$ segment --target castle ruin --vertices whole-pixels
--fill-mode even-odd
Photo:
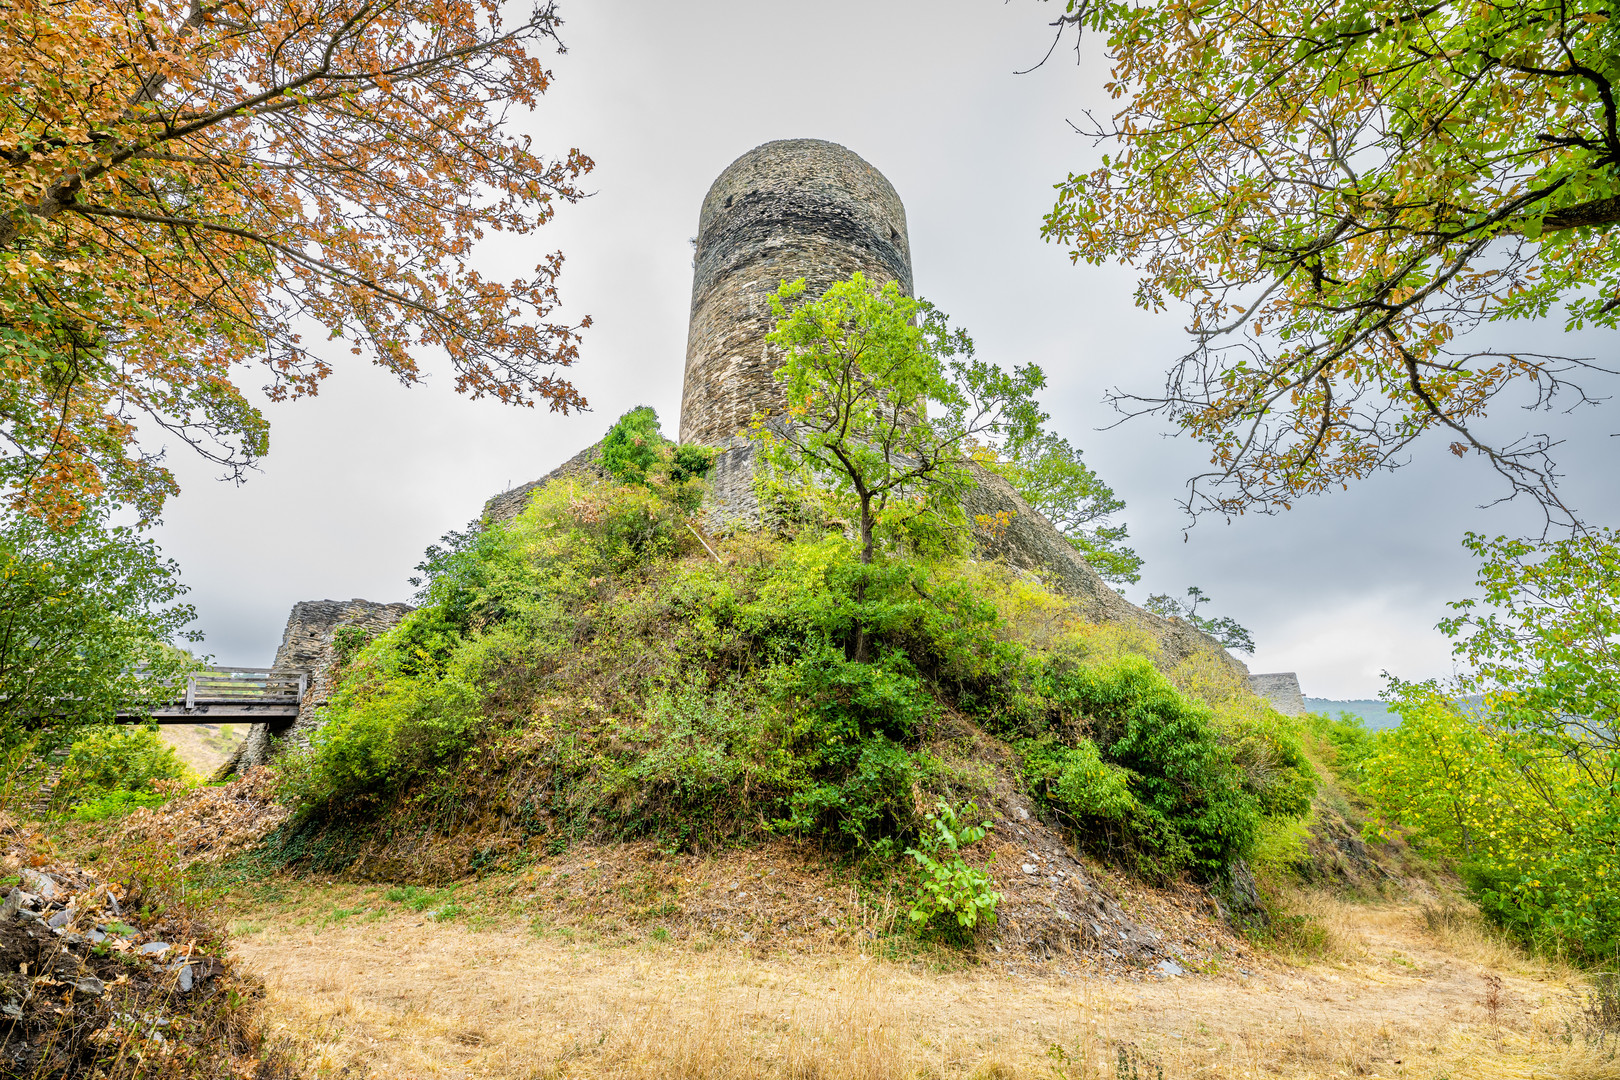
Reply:
[[[819,140],[800,139],[769,142],[739,157],[716,178],[703,201],[699,219],[679,434],[679,441],[721,446],[745,429],[753,415],[781,401],[772,373],[776,366],[764,337],[775,327],[770,300],[781,283],[805,278],[809,297],[819,296],[831,285],[858,272],[879,283],[895,279],[909,296],[913,282],[904,208],[894,188],[880,172],[844,146]]]
[[[781,403],[772,350],[764,338],[775,325],[770,300],[782,282],[804,278],[811,298],[858,270],[876,282],[896,281],[910,295],[914,284],[904,208],[895,189],[877,169],[843,146],[817,139],[769,141],[734,160],[711,185],[700,210],[679,431],[680,440],[718,447],[706,513],[715,528],[759,525],[751,445],[744,431],[753,416]],[[1092,569],[1061,533],[998,475],[978,470],[976,486],[965,497],[968,514],[1007,522],[1006,526],[974,534],[977,554],[1044,577],[1093,622],[1124,624],[1150,633],[1168,663],[1212,649],[1246,676],[1245,666],[1184,620],[1166,620],[1127,602]],[[281,741],[306,739],[331,686],[335,655],[334,634],[345,625],[376,633],[393,625],[411,609],[403,604],[384,605],[357,601],[300,603],[293,610],[275,666],[308,668],[314,676],[297,721],[281,729],[256,724],[237,758],[221,772],[264,761]],[[488,524],[518,515],[536,489],[557,478],[603,474],[593,445],[542,478],[495,496],[486,503],[482,520]]]

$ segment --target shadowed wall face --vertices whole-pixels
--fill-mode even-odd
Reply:
[[[904,209],[895,190],[875,168],[841,145],[817,140],[783,140],[765,144],[740,157],[717,178],[705,199],[700,217],[680,427],[680,441],[719,445],[744,428],[753,414],[780,401],[765,336],[774,326],[769,299],[782,282],[806,278],[808,296],[819,296],[829,285],[858,271],[878,282],[897,280],[908,295],[913,285]]]

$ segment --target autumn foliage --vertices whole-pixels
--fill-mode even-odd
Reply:
[[[5,0],[0,39],[0,480],[11,506],[65,525],[100,496],[131,504],[150,519],[177,485],[160,460],[160,441],[179,438],[237,476],[267,449],[267,423],[237,385],[250,366],[262,365],[272,400],[314,393],[338,354],[364,355],[410,384],[427,356],[448,358],[459,391],[567,411],[583,401],[556,370],[575,361],[580,327],[554,321],[561,253],[549,254],[527,277],[497,282],[475,269],[474,244],[488,232],[531,233],[551,218],[558,200],[573,201],[591,161],[577,150],[542,158],[507,123],[535,105],[551,79],[534,50],[557,45],[555,11],[542,5],[521,18],[493,0],[260,0],[184,3],[169,0]]]

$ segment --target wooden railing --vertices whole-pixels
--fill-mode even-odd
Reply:
[[[261,722],[280,718],[295,719],[309,683],[309,673],[269,669],[233,667],[204,668],[188,677],[184,700],[151,709],[150,717],[160,724]],[[121,714],[118,719],[130,721],[145,720],[145,715]]]

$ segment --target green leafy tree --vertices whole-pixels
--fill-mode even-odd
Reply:
[[[1467,667],[1456,689],[1482,691],[1484,708],[1470,712],[1457,707],[1454,693],[1433,684],[1392,684],[1393,708],[1403,717],[1400,728],[1379,735],[1361,766],[1365,785],[1386,822],[1407,827],[1420,842],[1457,861],[1486,911],[1528,940],[1554,945],[1589,958],[1612,956],[1620,941],[1620,603],[1620,536],[1610,529],[1542,543],[1468,535],[1465,544],[1480,561],[1477,597],[1452,604],[1458,614],[1440,623]]]
[[[1035,510],[1045,516],[1104,579],[1116,584],[1139,582],[1142,559],[1124,543],[1129,533],[1126,524],[1109,524],[1110,517],[1124,509],[1124,502],[1083,460],[1080,452],[1059,436],[1038,428],[1031,435],[1010,441],[1002,450],[999,461],[993,466]]]
[[[1256,0],[1070,0],[1058,26],[1104,37],[1116,113],[1082,127],[1112,145],[1097,167],[1067,176],[1042,231],[1080,260],[1139,267],[1138,305],[1155,310],[1177,303],[1188,309],[1193,348],[1171,367],[1162,397],[1117,396],[1126,411],[1158,411],[1212,448],[1212,470],[1193,480],[1189,510],[1270,510],[1400,463],[1405,449],[1428,431],[1443,431],[1458,456],[1476,452],[1554,517],[1570,515],[1554,489],[1546,436],[1493,444],[1475,428],[1503,391],[1527,383],[1542,403],[1566,384],[1576,361],[1495,348],[1466,334],[1486,323],[1561,314],[1567,326],[1616,328],[1620,308],[1620,18],[1605,0],[1525,0],[1515,3]]]
[[[1153,594],[1144,605],[1148,610],[1164,617],[1182,619],[1216,640],[1224,647],[1252,654],[1255,648],[1250,632],[1234,619],[1225,616],[1216,618],[1198,615],[1198,609],[1210,599],[1198,586],[1188,587],[1186,600],[1179,600],[1167,594]]]
[[[193,660],[168,642],[174,639],[200,641],[200,635],[183,629],[196,617],[192,606],[178,602],[184,592],[175,563],[162,557],[154,543],[129,527],[108,527],[102,514],[87,514],[65,530],[53,531],[36,519],[17,514],[0,516],[0,724],[17,724],[50,717],[68,721],[107,722],[119,711],[136,710],[173,698]]]
[[[785,355],[775,373],[786,398],[785,415],[760,414],[751,427],[767,461],[788,472],[808,471],[858,507],[861,562],[872,563],[878,528],[922,518],[949,521],[959,518],[961,494],[971,481],[970,466],[992,457],[985,442],[1032,440],[1042,416],[1031,395],[1045,384],[1040,368],[1028,364],[1009,373],[975,358],[972,340],[929,303],[905,295],[894,281],[879,286],[858,273],[833,285],[817,300],[805,300],[805,280],[782,284],[772,303],[779,322],[767,339]]]
[[[1463,544],[1481,561],[1477,582],[1483,596],[1453,603],[1458,614],[1439,623],[1442,631],[1458,640],[1454,651],[1470,665],[1464,688],[1486,693],[1494,713],[1514,727],[1548,740],[1600,785],[1614,784],[1620,763],[1620,532],[1596,529],[1561,540],[1540,543],[1468,533]]]
[[[1437,683],[1408,684],[1395,681],[1390,688],[1391,708],[1403,718],[1399,727],[1379,733],[1357,768],[1361,789],[1376,809],[1369,827],[1380,831],[1399,826],[1419,849],[1452,860],[1486,915],[1528,942],[1590,960],[1613,956],[1620,943],[1620,803],[1614,781],[1593,782],[1589,760],[1583,768],[1543,732],[1517,727],[1511,714],[1465,712]],[[1607,755],[1612,778],[1614,754]]]

